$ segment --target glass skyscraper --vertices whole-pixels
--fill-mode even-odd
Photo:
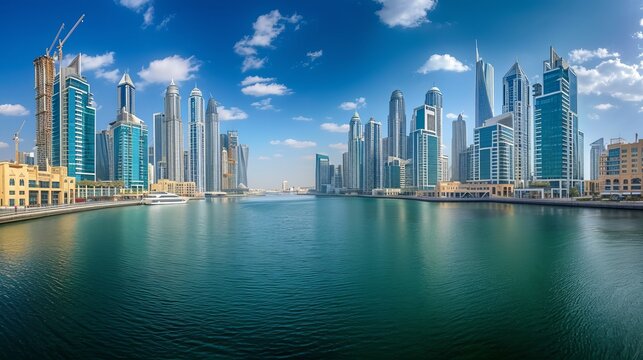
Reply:
[[[410,135],[412,147],[412,186],[419,190],[432,190],[437,186],[440,172],[439,159],[439,139],[437,135],[436,110],[433,106],[423,105],[414,109],[413,116],[414,131]]]
[[[188,112],[189,130],[188,137],[189,159],[189,173],[187,179],[195,183],[197,192],[202,193],[205,191],[206,180],[205,179],[205,142],[204,101],[201,91],[195,87],[191,92],[188,101]]]
[[[166,156],[164,145],[165,139],[165,113],[153,113],[154,149],[154,159],[155,181],[162,179],[167,179],[166,160],[165,156]]]
[[[364,127],[364,172],[364,189],[366,192],[370,192],[374,189],[382,187],[382,159],[381,136],[381,122],[376,122],[374,118],[370,118],[369,122],[366,123]]]
[[[327,192],[327,187],[331,184],[330,161],[328,156],[323,154],[316,154],[315,182],[315,190],[318,192],[323,193]]]
[[[550,58],[543,63],[543,80],[542,95],[535,98],[534,122],[535,176],[537,180],[549,182],[551,189],[551,196],[556,197],[568,197],[572,186],[582,190],[581,155],[582,150],[580,140],[577,110],[577,79],[574,70],[555,51],[552,46],[550,50]]]
[[[601,155],[605,152],[605,146],[604,139],[600,138],[590,144],[590,180],[599,180],[600,159]]]
[[[205,134],[205,158],[206,180],[206,191],[211,192],[216,192],[221,191],[221,151],[217,105],[215,99],[211,97],[208,102],[206,111]]]
[[[364,146],[363,132],[359,115],[356,111],[349,122],[348,143],[348,177],[346,185],[348,189],[360,191],[364,188],[363,180],[364,178],[363,174]]]
[[[521,187],[525,187],[530,178],[531,170],[531,103],[530,88],[528,77],[519,64],[515,62],[503,78],[503,113],[513,112],[514,150],[514,161],[515,171],[514,173],[516,184]]]
[[[52,129],[52,166],[67,166],[68,176],[72,176],[79,180],[95,181],[95,143],[96,111],[89,83],[81,74],[81,55],[77,55],[71,62],[68,67],[63,67],[54,80],[52,103],[53,120]]]
[[[392,156],[402,158],[407,158],[407,140],[406,125],[405,104],[403,94],[400,90],[394,90],[390,98],[389,107],[388,123],[387,156]]]
[[[164,132],[163,145],[165,173],[163,178],[179,182],[185,181],[184,174],[184,162],[183,137],[179,90],[172,79],[171,84],[167,87],[165,96],[164,117]]]
[[[443,168],[442,163],[443,159],[442,146],[442,126],[443,100],[443,96],[440,90],[436,87],[432,87],[425,95],[425,105],[429,105],[435,109],[436,123],[436,133],[438,137],[439,146],[438,161],[438,165],[441,170]],[[443,171],[439,171],[438,181],[447,181],[448,179],[444,177]]]
[[[515,180],[514,175],[514,140],[512,124],[513,124],[513,113],[506,113],[496,117],[486,120],[482,126],[474,129],[474,139],[473,160],[474,172],[472,181],[494,184],[513,184]]]
[[[113,179],[113,143],[111,134],[109,130],[102,130],[96,134],[96,181],[109,181]]]
[[[464,162],[465,166],[461,166],[462,163],[461,158],[461,154],[465,152],[467,147],[466,127],[466,123],[463,118],[462,114],[459,114],[457,119],[452,122],[452,139],[451,143],[452,149],[451,153],[452,173],[451,180],[454,181],[465,182],[467,179],[466,170],[466,161]]]
[[[477,44],[476,41],[476,75],[475,98],[475,127],[481,127],[484,121],[493,117],[494,91],[494,69],[492,65],[484,61],[479,55]]]
[[[241,188],[243,187],[248,188],[248,181],[247,172],[249,156],[249,148],[246,144],[242,144],[238,146],[238,153],[237,157],[238,161],[237,172],[237,187]]]

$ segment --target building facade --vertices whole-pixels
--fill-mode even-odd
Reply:
[[[436,87],[432,87],[425,95],[425,105],[431,106],[435,109],[436,125],[436,133],[438,137],[439,144],[438,165],[442,170],[443,149],[442,144],[443,144],[442,137],[442,124],[443,120],[442,116],[443,110],[443,96],[440,90]],[[446,174],[441,170],[438,177],[438,181],[447,181],[448,177],[444,178],[442,177]]]
[[[513,184],[515,180],[514,175],[514,142],[512,124],[513,113],[506,113],[496,117],[486,120],[482,127],[474,128],[474,149],[473,153],[474,171],[474,175],[471,181],[493,184]]]
[[[189,159],[189,176],[187,180],[195,182],[196,186],[197,192],[201,193],[205,192],[206,183],[205,174],[205,111],[204,100],[201,91],[195,87],[191,92],[188,101],[188,114],[189,130],[188,137]]]
[[[613,194],[626,195],[641,196],[641,181],[643,178],[643,140],[636,139],[634,143],[626,143],[622,138],[612,139],[605,152],[601,155],[602,159],[599,174],[599,182],[601,190],[601,195],[615,195]]]
[[[439,165],[439,139],[437,135],[436,108],[427,105],[423,105],[414,109],[413,116],[414,131],[411,133],[412,155],[411,161],[412,165],[412,186],[419,190],[430,190],[435,188],[439,181],[440,166]]]
[[[67,168],[63,167],[48,167],[45,171],[41,171],[37,165],[18,164],[10,162],[0,162],[0,207],[31,206],[45,206],[52,205],[71,204],[75,202],[76,178],[67,175]]]
[[[178,182],[184,182],[184,161],[183,136],[179,89],[172,80],[171,84],[166,88],[164,111],[164,130],[163,145],[164,157],[164,174],[163,178]]]
[[[374,118],[370,118],[364,127],[364,172],[364,191],[370,192],[374,189],[382,187],[382,159],[381,136],[381,122],[376,122]]]
[[[388,127],[387,156],[391,156],[401,158],[407,158],[407,137],[406,124],[405,105],[403,93],[399,90],[396,90],[392,92],[389,103]]]
[[[238,161],[237,172],[237,187],[242,188],[249,188],[248,181],[248,168],[249,152],[249,148],[247,144],[242,144],[238,146],[238,152],[237,157]]]
[[[151,191],[166,192],[172,193],[184,197],[196,197],[196,184],[193,182],[179,182],[173,181],[166,179],[162,179],[157,182],[151,185]]]
[[[465,153],[467,147],[466,124],[465,120],[463,118],[463,114],[459,114],[456,120],[452,121],[451,162],[452,175],[451,178],[452,181],[466,182],[466,167],[462,168],[461,154]]]
[[[330,160],[328,156],[323,154],[316,154],[315,177],[315,190],[320,193],[326,193],[329,185],[331,185]]]
[[[167,178],[167,173],[165,145],[165,113],[153,113],[154,151],[155,180],[163,179]]]
[[[109,181],[113,180],[113,142],[111,132],[108,130],[102,130],[96,134],[96,181]]]
[[[476,75],[475,98],[475,127],[479,127],[483,125],[484,121],[493,117],[494,115],[493,109],[494,99],[494,69],[492,65],[484,61],[479,55],[478,48],[476,42]]]
[[[206,112],[205,133],[205,160],[206,182],[206,191],[211,192],[217,192],[221,191],[221,151],[219,131],[219,121],[218,117],[217,104],[214,98],[211,97],[208,101]]]
[[[36,104],[35,108],[36,126],[36,159],[40,170],[46,170],[48,162],[50,164],[52,160],[53,103],[53,88],[55,72],[54,59],[52,56],[44,55],[34,59],[34,77],[35,99]]]
[[[600,165],[600,161],[601,155],[605,152],[605,148],[604,139],[600,138],[590,144],[590,180],[598,180],[599,176]]]
[[[513,116],[514,150],[514,164],[515,168],[514,173],[515,180],[518,187],[526,187],[530,178],[531,171],[531,101],[529,80],[527,75],[516,61],[503,78],[503,113],[511,112]]]
[[[360,118],[358,113],[356,111],[349,122],[348,143],[348,177],[346,187],[351,190],[360,191],[364,189],[364,177],[363,173],[364,169],[363,163],[364,157],[364,143],[363,132]]]

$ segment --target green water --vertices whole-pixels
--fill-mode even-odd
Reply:
[[[643,354],[643,212],[495,204],[444,204],[385,199],[290,197],[272,197],[190,202],[186,205],[108,209],[0,226],[0,358],[219,358],[228,357],[457,358],[641,358]]]

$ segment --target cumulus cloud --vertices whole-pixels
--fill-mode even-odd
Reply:
[[[278,109],[275,108],[271,102],[272,98],[267,98],[251,103],[252,106],[260,110],[273,110],[277,111]]]
[[[119,3],[123,6],[137,13],[143,13],[143,22],[141,26],[142,28],[146,28],[152,24],[154,19],[154,8],[152,4],[152,0],[119,0]]]
[[[638,39],[643,39],[643,32],[641,31],[639,31],[633,34],[633,38]]]
[[[596,67],[573,66],[578,78],[578,92],[581,94],[593,94],[597,95],[606,94],[614,98],[624,101],[638,102],[643,100],[643,64],[628,64],[624,63],[618,58],[601,61]]]
[[[328,145],[330,148],[344,152],[348,151],[348,145],[345,143],[336,143]]]
[[[569,55],[570,62],[580,64],[588,61],[592,59],[597,58],[601,59],[618,57],[621,55],[616,52],[610,53],[607,49],[603,48],[599,48],[595,50],[587,50],[582,48],[580,49],[575,49],[570,52]]]
[[[237,107],[226,108],[225,106],[217,106],[218,117],[220,121],[243,120],[248,118],[248,115],[244,111]]]
[[[258,48],[273,48],[272,43],[285,29],[287,24],[298,24],[302,19],[301,15],[295,14],[288,16],[283,16],[278,10],[274,10],[265,15],[260,15],[253,24],[254,34],[246,36],[234,44],[234,51],[239,55],[244,57],[242,68],[242,72],[252,69],[257,69],[262,68],[265,64],[267,58],[259,58],[256,56],[258,52]]]
[[[241,83],[242,86],[245,86],[257,83],[261,83],[272,82],[276,79],[274,78],[266,78],[258,76],[247,76]]]
[[[376,12],[382,22],[391,27],[399,26],[405,28],[410,28],[419,26],[424,23],[429,22],[427,16],[428,12],[435,8],[437,4],[437,0],[374,0],[378,3],[382,5],[382,8]]]
[[[312,141],[306,141],[308,140],[303,141],[292,139],[288,138],[290,139],[282,140],[271,140],[270,143],[272,145],[282,145],[297,149],[304,148],[314,147],[318,144]]]
[[[152,24],[153,22],[154,12],[154,8],[153,6],[149,6],[143,15],[143,22],[142,26],[145,28]]]
[[[195,73],[199,70],[201,63],[193,56],[188,58],[184,58],[179,55],[173,55],[162,59],[153,60],[148,66],[141,69],[138,73],[139,77],[144,81],[138,86],[141,88],[148,84],[169,84],[172,79],[176,82],[180,82],[192,79],[195,77]]]
[[[0,116],[24,116],[29,115],[29,112],[23,105],[19,104],[0,104]]]
[[[457,119],[459,114],[451,113],[447,113],[446,116],[447,119],[449,119],[453,120]],[[467,119],[469,117],[466,114],[462,113],[462,115],[463,119]]]
[[[151,0],[120,0],[119,3],[123,6],[135,11],[140,9],[145,5],[151,2],[149,1]]]
[[[464,64],[454,57],[449,54],[432,54],[429,58],[416,72],[423,74],[427,74],[429,72],[438,71],[465,72],[471,70],[468,66]]]
[[[300,115],[292,118],[293,120],[298,121],[303,121],[308,122],[314,120],[310,117],[308,117]]]
[[[321,129],[329,132],[340,133],[347,133],[349,130],[349,126],[348,124],[344,124],[328,123],[324,123],[320,125]]]
[[[613,105],[609,103],[602,103],[594,106],[594,109],[599,110],[608,110],[614,108],[614,105]]]
[[[254,96],[258,97],[272,95],[278,96],[287,95],[293,92],[284,84],[272,83],[262,83],[255,83],[251,85],[242,88],[241,91],[246,95]]]
[[[360,97],[355,99],[355,101],[347,101],[340,104],[339,107],[340,109],[349,111],[351,110],[355,110],[366,106],[366,100],[364,97]]]
[[[115,54],[112,50],[101,55],[89,55],[81,53],[81,69],[83,73],[92,73],[97,78],[102,78],[114,82],[118,81],[120,78],[120,71],[116,69],[107,70],[115,63]],[[78,54],[66,54],[63,59],[63,62],[67,67]]]
[[[307,52],[306,57],[307,55],[308,60],[303,63],[304,68],[305,67],[311,67],[313,66],[315,61],[323,55],[323,51],[321,48],[320,50]]]

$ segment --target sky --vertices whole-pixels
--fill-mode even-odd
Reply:
[[[116,116],[116,84],[124,72],[129,72],[136,86],[136,114],[152,128],[152,113],[162,111],[164,91],[172,78],[180,86],[184,126],[187,130],[187,104],[190,91],[197,85],[207,99],[211,94],[220,105],[221,131],[238,130],[240,142],[250,146],[248,181],[251,188],[280,188],[283,179],[293,186],[314,186],[314,153],[328,153],[332,163],[341,164],[341,153],[346,150],[348,123],[354,111],[358,111],[364,123],[372,117],[381,122],[386,137],[389,95],[397,88],[405,94],[407,122],[411,121],[412,108],[422,105],[426,91],[436,85],[444,95],[443,144],[450,155],[451,123],[457,113],[466,115],[468,143],[472,143],[474,114],[475,44],[477,40],[481,57],[495,67],[495,115],[502,111],[502,77],[517,60],[533,82],[541,81],[543,63],[551,46],[572,64],[579,78],[579,127],[585,134],[585,172],[589,176],[589,144],[600,137],[633,140],[637,131],[643,137],[643,0],[523,0],[398,0],[254,1],[68,0],[63,3],[43,1],[2,2],[0,30],[5,36],[0,73],[4,86],[0,87],[0,159],[14,159],[12,136],[25,119],[20,151],[32,151],[35,144],[33,60],[45,52],[63,21],[68,31],[82,13],[86,17],[64,46],[64,62],[79,53],[84,54],[83,73],[90,83],[97,108],[97,130],[106,129]]]

